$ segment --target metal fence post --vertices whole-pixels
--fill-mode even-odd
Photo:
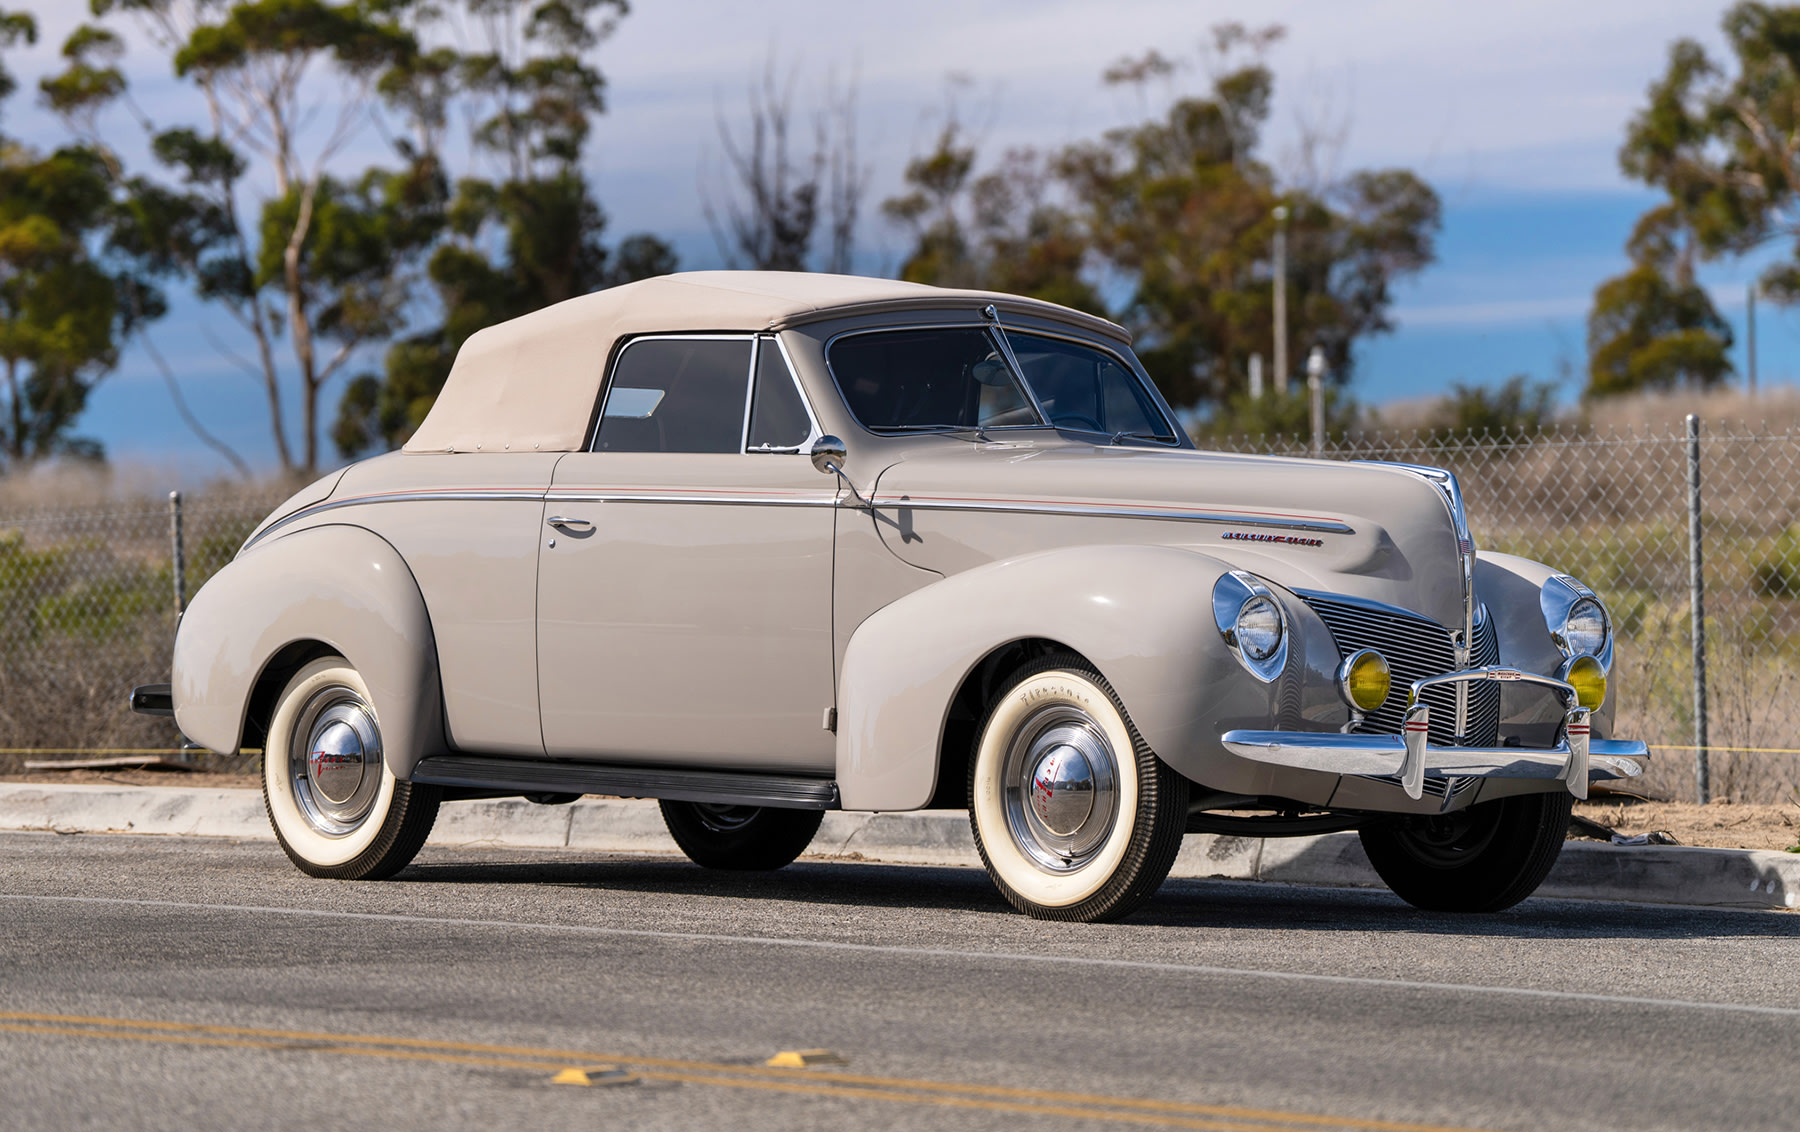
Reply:
[[[186,599],[185,560],[181,492],[172,490],[169,494],[170,525],[173,571],[173,586],[176,611],[179,616],[185,612]]]
[[[1694,713],[1695,777],[1697,801],[1703,805],[1711,800],[1709,757],[1706,665],[1701,494],[1700,429],[1697,415],[1688,413],[1686,420],[1691,617]]]

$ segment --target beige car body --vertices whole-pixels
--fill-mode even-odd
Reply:
[[[541,766],[607,766],[655,797],[661,770],[813,781],[835,787],[825,805],[880,811],[957,804],[982,683],[1006,648],[1049,640],[1085,656],[1111,684],[1149,747],[1206,794],[1269,797],[1356,811],[1431,812],[1513,792],[1563,789],[1554,776],[1495,773],[1420,796],[1380,767],[1341,772],[1233,752],[1227,733],[1262,730],[1336,735],[1352,720],[1335,675],[1344,652],[1302,592],[1397,608],[1453,637],[1479,622],[1506,667],[1553,679],[1564,659],[1539,607],[1556,571],[1509,556],[1474,553],[1451,481],[1407,468],[1203,453],[1180,445],[1123,444],[1049,428],[979,437],[875,435],[851,415],[826,360],[828,342],[846,332],[919,325],[990,325],[1075,338],[1131,360],[1127,332],[1098,318],[1018,297],[845,277],[723,272],[668,276],[583,297],[478,333],[463,348],[439,401],[406,448],[332,473],[282,505],[193,600],[177,634],[171,697],[183,733],[218,752],[258,745],[282,684],[311,658],[341,654],[366,678],[394,776],[414,778],[422,761],[458,755]],[[803,452],[615,453],[590,451],[612,363],[633,340],[696,335],[756,337],[783,355],[808,404],[814,435],[846,438],[842,476],[821,473]],[[1288,665],[1272,682],[1254,678],[1222,639],[1211,595],[1228,572],[1244,571],[1269,584],[1289,616]],[[1555,749],[1565,713],[1544,687],[1508,682],[1498,688],[1496,744]],[[1607,739],[1613,697],[1593,716],[1595,740]],[[1635,772],[1617,757],[1607,775]]]

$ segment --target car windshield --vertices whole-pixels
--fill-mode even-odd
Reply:
[[[1129,363],[1109,351],[1062,338],[1010,330],[1003,333],[1020,371],[1015,371],[992,331],[981,326],[887,331],[847,335],[831,344],[828,361],[851,410],[865,427],[878,432],[1057,427],[1104,434],[1116,442],[1130,438],[1176,444],[1176,434],[1154,398]]]
[[[871,431],[910,431],[969,428],[1042,427],[1044,423],[1019,383],[994,337],[983,327],[960,327],[890,331],[846,336],[831,344],[828,361],[852,412]]]
[[[1008,330],[1005,335],[1026,381],[1039,404],[1057,427],[1104,433],[1116,439],[1131,438],[1176,442],[1174,431],[1143,384],[1121,359],[1109,352],[1065,339]]]

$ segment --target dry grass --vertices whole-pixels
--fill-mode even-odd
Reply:
[[[1800,388],[1781,386],[1750,395],[1742,390],[1651,392],[1607,398],[1571,406],[1559,416],[1557,424],[1565,429],[1590,428],[1603,432],[1634,430],[1640,433],[1668,434],[1682,431],[1686,415],[1693,413],[1702,419],[1703,429],[1709,425],[1782,432],[1800,428]],[[1425,431],[1434,428],[1443,419],[1446,398],[1433,396],[1398,400],[1371,407],[1364,413],[1363,428],[1370,431],[1397,432]]]
[[[304,483],[277,474],[246,481],[233,478],[217,478],[198,484],[174,466],[138,461],[102,464],[60,461],[26,471],[0,476],[0,527],[6,522],[4,517],[47,512],[87,511],[123,507],[165,508],[170,490],[181,490],[185,496],[223,505],[238,499],[286,498]]]

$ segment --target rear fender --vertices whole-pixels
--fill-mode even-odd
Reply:
[[[904,810],[922,807],[934,796],[947,711],[964,678],[990,653],[1014,641],[1048,638],[1086,657],[1112,685],[1143,738],[1166,763],[1196,779],[1222,752],[1216,737],[1231,726],[1266,727],[1281,714],[1277,698],[1285,679],[1266,685],[1249,676],[1226,649],[1213,619],[1211,596],[1214,583],[1230,564],[1189,550],[1135,545],[1064,548],[988,564],[949,577],[897,600],[865,619],[849,640],[840,677],[836,770],[843,806],[854,810]]]
[[[214,575],[194,597],[180,623],[174,649],[172,685],[176,719],[183,733],[213,751],[235,753],[243,741],[251,697],[271,660],[313,641],[346,658],[367,683],[381,727],[386,763],[399,778],[407,778],[420,757],[443,749],[441,705],[434,638],[422,595],[406,563],[389,543],[362,527],[333,525],[310,528],[257,545]]]

